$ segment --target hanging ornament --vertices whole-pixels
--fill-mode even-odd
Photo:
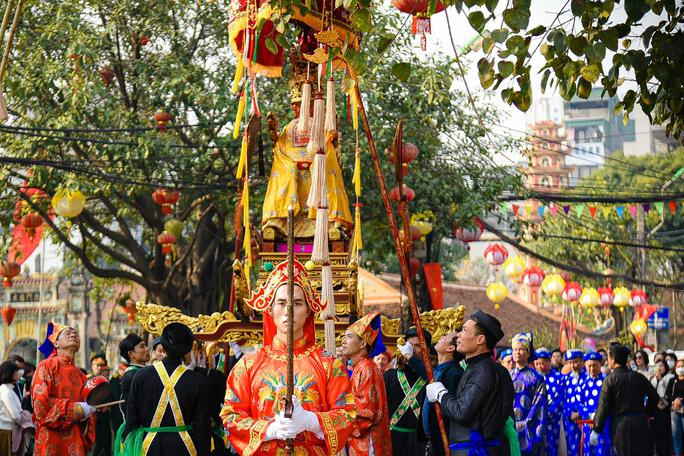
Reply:
[[[60,190],[56,192],[51,201],[53,209],[56,214],[68,219],[75,218],[83,211],[85,204],[85,196],[78,190],[71,191],[67,190]]]
[[[533,265],[524,270],[523,275],[523,283],[528,286],[535,287],[540,286],[545,276],[545,272],[536,266]]]
[[[160,188],[155,190],[152,194],[152,199],[156,204],[161,206],[161,210],[163,215],[167,215],[171,214],[173,210],[173,206],[178,202],[180,197],[180,193],[176,191],[172,191],[164,188]]]
[[[168,254],[172,253],[173,245],[176,241],[176,236],[168,231],[164,231],[157,236],[157,241],[162,247],[162,254]]]
[[[591,309],[597,306],[600,302],[600,297],[598,292],[594,287],[590,287],[584,289],[579,299],[579,301],[583,308],[587,309]]]
[[[18,276],[21,271],[21,267],[19,263],[12,261],[4,261],[0,267],[0,274],[3,280],[3,288],[12,288],[12,281],[14,277]]]
[[[164,230],[172,234],[176,237],[176,240],[180,238],[182,233],[183,227],[182,222],[177,219],[168,219],[164,224]]]
[[[580,284],[576,282],[568,282],[562,294],[562,298],[566,301],[570,302],[574,302],[579,300],[582,294],[583,290]]]
[[[154,114],[153,118],[157,125],[157,130],[166,130],[167,126],[174,118],[167,112],[163,111],[159,111]]]
[[[33,212],[27,214],[22,217],[20,222],[23,227],[28,235],[30,240],[32,241],[35,235],[36,229],[42,224],[43,218],[37,213]]]
[[[128,323],[129,321],[129,326],[133,326],[135,322],[135,320],[137,313],[137,307],[135,303],[132,299],[128,299],[125,304],[124,309],[127,315]]]
[[[416,159],[419,152],[417,147],[413,144],[404,142],[402,147],[401,160],[402,164],[408,164],[412,162]],[[393,153],[389,155],[389,159],[390,163],[395,164],[396,160],[395,154]]]
[[[0,312],[2,314],[2,318],[6,325],[9,326],[13,321],[16,315],[17,311],[17,309],[11,306],[13,305],[9,304],[8,304],[4,306],[3,307]]]
[[[509,253],[505,246],[502,244],[489,244],[485,250],[484,255],[485,261],[489,264],[494,266],[498,266],[504,263],[508,257]]]
[[[609,287],[602,287],[598,289],[600,304],[604,307],[609,308],[613,303],[614,297],[612,288],[608,286]]]
[[[624,287],[616,287],[613,291],[613,303],[622,313],[625,308],[629,305],[631,296],[629,291]]]
[[[467,244],[471,242],[474,242],[479,240],[484,230],[484,226],[481,221],[476,217],[473,225],[471,226],[461,226],[461,222],[457,221],[455,224],[453,233],[456,239]]]
[[[522,276],[525,269],[525,264],[523,260],[518,256],[514,256],[508,258],[503,264],[503,269],[505,274],[512,280],[517,280]]]
[[[405,196],[407,203],[413,201],[415,197],[415,193],[413,189],[404,184],[403,187],[403,195]],[[400,202],[400,198],[399,187],[397,186],[390,190],[389,196],[391,200],[396,202]]]
[[[565,282],[563,278],[558,273],[553,273],[545,277],[542,283],[542,290],[546,295],[553,296],[560,296],[565,288]]]
[[[496,304],[503,302],[507,298],[508,292],[506,287],[503,283],[499,282],[495,282],[488,285],[486,290],[486,294],[489,300]]]
[[[633,335],[637,337],[640,337],[648,330],[646,322],[642,319],[638,318],[638,319],[633,320],[629,328]]]
[[[437,0],[434,6],[433,12],[430,8],[432,2],[429,0],[392,0],[392,5],[400,11],[404,13],[411,14],[413,18],[412,25],[412,34],[421,36],[420,40],[422,50],[425,51],[427,46],[427,41],[426,34],[431,34],[431,24],[430,19],[431,15],[440,12],[445,9],[444,4]]]
[[[641,289],[633,289],[630,294],[630,300],[629,305],[635,307],[640,306],[646,304],[648,299],[647,294]]]

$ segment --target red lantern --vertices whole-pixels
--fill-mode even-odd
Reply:
[[[128,321],[130,326],[133,326],[137,312],[137,308],[134,301],[132,299],[128,299],[130,300],[127,300],[124,309],[127,315]]]
[[[176,241],[176,236],[171,233],[167,231],[160,233],[157,238],[157,242],[162,246],[162,253],[167,254],[172,253],[172,246]]]
[[[578,301],[582,294],[583,288],[578,282],[574,282],[567,283],[562,295],[563,299],[570,302]]]
[[[597,289],[600,297],[600,304],[605,307],[609,307],[612,305],[614,296],[613,295],[613,291],[611,287],[603,287]]]
[[[152,193],[152,198],[155,203],[161,206],[161,210],[163,215],[167,215],[171,214],[173,207],[178,201],[180,197],[180,193],[176,191],[171,191],[167,189],[159,188]]]
[[[41,216],[34,212],[26,214],[22,217],[20,223],[24,226],[25,230],[28,235],[30,240],[33,240],[34,235],[37,228],[42,224],[43,220]]]
[[[418,154],[418,148],[414,144],[408,143],[404,143],[402,149],[402,155],[401,160],[403,165],[410,163],[416,159]],[[390,154],[390,162],[395,164],[395,158],[394,154]]]
[[[632,289],[631,294],[630,305],[634,307],[646,304],[648,300],[647,294],[641,289]]]
[[[431,33],[430,14],[430,0],[392,0],[392,5],[400,11],[409,14],[413,15],[412,30],[412,35],[421,34],[421,48],[426,51],[426,34]],[[445,9],[444,4],[437,0],[434,12],[435,13],[439,12]]]
[[[11,288],[12,284],[12,279],[18,275],[21,271],[21,267],[18,262],[10,261],[4,261],[0,267],[0,274],[3,279],[3,286],[6,288]]]
[[[460,226],[461,221],[457,221],[455,224],[453,233],[455,238],[467,244],[471,242],[474,242],[479,240],[484,230],[484,226],[480,220],[476,218],[473,226],[469,227]]]
[[[545,272],[538,267],[533,265],[527,268],[523,273],[523,283],[532,287],[538,287],[542,282],[545,276]]]
[[[156,123],[159,130],[164,130],[168,124],[169,123],[173,120],[173,117],[168,112],[162,111],[158,111],[160,112],[155,113],[153,117]]]
[[[491,265],[496,266],[503,264],[507,259],[509,254],[507,250],[504,245],[500,244],[491,244],[487,246],[484,252],[484,257],[487,263]]]
[[[415,197],[415,193],[413,189],[412,189],[406,185],[403,185],[403,194],[405,197],[407,202],[413,201]],[[389,194],[390,199],[396,202],[400,202],[400,197],[399,186],[392,188]]]
[[[14,319],[17,312],[17,309],[11,306],[11,304],[8,304],[4,306],[0,312],[2,315],[3,320],[7,326],[11,325],[11,324]]]

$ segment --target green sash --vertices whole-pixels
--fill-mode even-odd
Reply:
[[[518,436],[513,419],[509,416],[504,428],[504,434],[509,442],[510,456],[521,456],[520,446],[519,443]]]
[[[123,443],[122,438],[126,423],[125,416],[123,413],[123,410],[121,410],[121,405],[119,405],[120,410],[123,416],[123,421],[116,433],[114,444],[114,456],[121,456],[123,453]],[[142,368],[136,365],[130,365],[125,369],[124,374],[130,371],[136,372]]]
[[[390,427],[395,428],[398,422],[409,408],[411,408],[416,418],[419,418],[421,410],[420,405],[416,399],[421,389],[426,382],[425,380],[419,377],[413,387],[409,387],[409,384],[406,378],[405,373],[401,370],[397,370],[397,374],[401,388],[405,395],[403,400],[392,416],[390,422]]]
[[[124,444],[123,456],[142,456],[142,449],[145,436],[150,433],[177,433],[190,431],[193,427],[190,425],[183,425],[185,426],[161,427],[153,427],[145,428],[141,427],[134,430],[128,435]]]

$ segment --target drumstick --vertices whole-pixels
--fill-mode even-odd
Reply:
[[[94,406],[95,409],[97,409],[110,406],[117,405],[125,402],[125,400],[116,400],[118,401],[114,401],[98,405]]]

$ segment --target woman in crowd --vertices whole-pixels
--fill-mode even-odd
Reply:
[[[669,372],[674,375],[676,374],[675,370],[677,361],[677,357],[675,353],[673,352],[669,352],[669,351],[664,354],[664,358],[667,364]]]
[[[670,413],[671,403],[667,391],[669,384],[673,381],[675,376],[669,373],[669,370],[665,362],[661,360],[655,365],[654,374],[650,381],[655,388],[659,396],[659,400],[653,426],[654,439],[657,456],[667,456],[671,455],[672,449],[672,429]]]
[[[634,358],[636,365],[636,370],[647,378],[651,378],[651,373],[649,370],[649,361],[648,354],[642,349],[635,352]]]
[[[666,396],[670,399],[672,412],[671,415],[674,452],[676,456],[684,456],[684,364],[684,359],[680,359],[676,365],[676,377],[668,384]]]
[[[21,426],[21,402],[18,396],[14,391],[15,386],[19,379],[19,367],[13,362],[7,361],[0,364],[0,456],[12,456],[12,440],[13,426]]]

